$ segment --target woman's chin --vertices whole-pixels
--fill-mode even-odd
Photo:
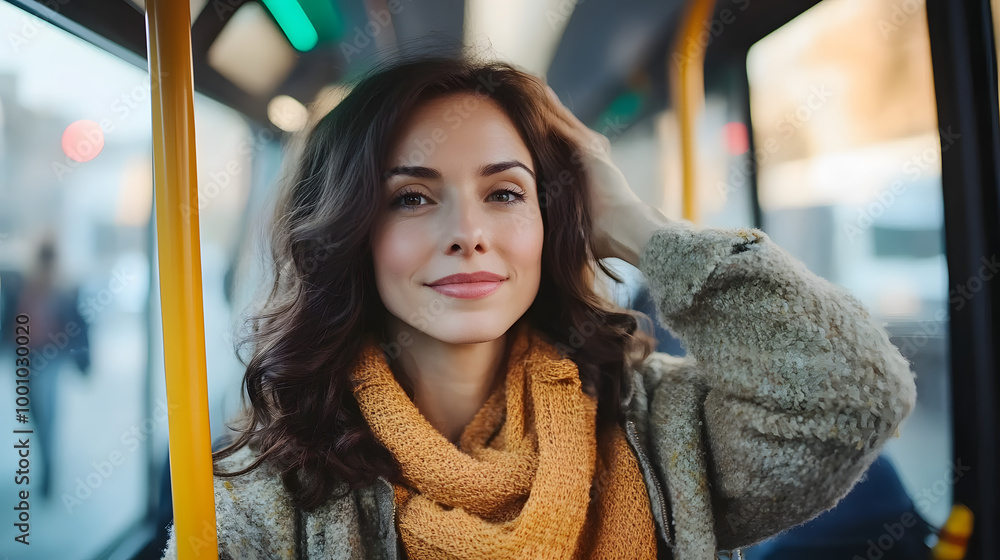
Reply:
[[[436,339],[449,344],[471,344],[489,342],[496,340],[504,335],[512,324],[500,323],[487,324],[480,320],[472,320],[468,318],[457,318],[451,319],[444,316],[440,319],[441,323],[440,328],[431,328],[426,334]]]

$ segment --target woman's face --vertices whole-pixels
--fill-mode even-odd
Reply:
[[[420,106],[408,120],[393,147],[385,179],[383,211],[373,233],[373,261],[378,292],[389,313],[428,336],[452,344],[486,342],[502,336],[531,306],[540,286],[543,227],[531,154],[510,120],[492,100],[480,94],[460,93],[432,100]],[[451,275],[485,273],[484,278],[446,278]]]

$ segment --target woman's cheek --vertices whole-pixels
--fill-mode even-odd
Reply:
[[[540,216],[536,217],[523,217],[517,221],[516,227],[512,228],[514,235],[509,238],[509,246],[516,255],[519,267],[526,272],[530,270],[535,273],[530,276],[540,276],[541,260],[544,238],[544,230]]]
[[[544,240],[544,229],[540,213],[534,213],[526,220],[525,227],[519,228],[520,232],[520,246],[524,248],[523,251],[526,258],[534,260],[540,259]]]
[[[418,232],[408,231],[412,229],[389,224],[373,242],[373,252],[374,264],[379,275],[408,275],[413,272],[420,255],[419,249],[422,242],[426,237]]]

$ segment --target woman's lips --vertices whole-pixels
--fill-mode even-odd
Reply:
[[[504,281],[492,281],[474,282],[431,285],[429,287],[442,294],[451,297],[463,299],[474,299],[486,297],[496,291]]]

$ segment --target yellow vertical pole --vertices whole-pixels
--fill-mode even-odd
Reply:
[[[944,525],[938,532],[938,541],[931,550],[931,557],[935,560],[965,560],[968,550],[968,543],[974,527],[974,514],[968,507],[960,503],[955,503]]]
[[[693,0],[686,11],[678,37],[670,56],[669,67],[673,104],[677,113],[681,137],[682,183],[682,217],[697,224],[698,212],[696,130],[696,122],[704,103],[704,62],[709,34],[706,24],[714,13],[715,0]]]
[[[153,162],[158,256],[169,431],[169,448],[175,531],[179,560],[218,559],[213,485],[201,274],[193,96],[193,78],[189,2],[174,0],[146,0],[148,55],[152,88]]]

